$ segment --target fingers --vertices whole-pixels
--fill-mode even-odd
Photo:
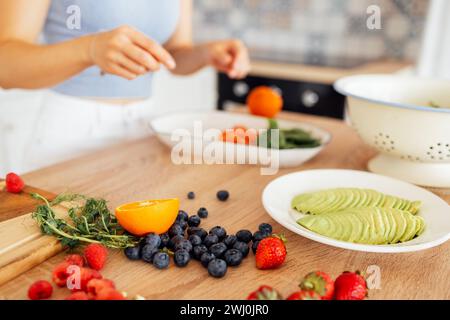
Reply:
[[[133,42],[142,48],[149,53],[158,61],[164,65],[169,69],[173,70],[176,66],[175,61],[168,51],[163,48],[163,47],[140,32],[134,29],[130,29],[130,35]]]
[[[124,67],[121,66],[117,64],[115,65],[113,65],[109,71],[109,73],[122,77],[128,80],[134,80],[137,76],[137,75],[131,72]]]
[[[230,78],[241,79],[247,75],[250,70],[250,61],[247,49],[241,41],[232,40],[232,43],[230,47],[230,51],[233,56],[233,61],[230,70],[228,71],[228,75]]]
[[[130,44],[125,47],[124,46],[124,51],[123,51],[125,56],[141,66],[144,70],[144,72],[147,71],[158,71],[160,68],[160,62],[156,61],[154,57],[139,47],[135,45],[130,43]]]

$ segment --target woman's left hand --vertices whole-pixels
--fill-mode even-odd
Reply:
[[[227,74],[230,78],[237,79],[241,79],[247,76],[247,75],[250,70],[250,61],[248,51],[245,45],[240,40],[232,39],[230,40],[225,40],[207,43],[206,48],[208,63],[218,70]]]

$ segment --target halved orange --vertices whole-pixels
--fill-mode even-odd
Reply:
[[[142,236],[152,232],[158,234],[166,233],[168,230],[175,221],[179,210],[179,199],[164,199],[162,200],[149,200],[125,204],[116,208],[115,214],[121,226],[130,233],[138,236]]]

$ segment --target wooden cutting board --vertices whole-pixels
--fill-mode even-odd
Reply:
[[[54,199],[55,194],[27,186],[21,194],[13,194],[9,193],[4,190],[5,182],[0,180],[0,239],[2,239],[0,246],[0,285],[5,283],[62,251],[63,249],[59,242],[55,238],[42,235],[40,230],[31,216],[31,213],[39,203],[39,201],[31,197],[30,193],[38,193],[49,199]],[[60,216],[64,216],[68,209],[62,205],[55,208],[55,212]]]

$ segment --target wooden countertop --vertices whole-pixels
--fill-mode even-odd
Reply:
[[[220,224],[232,233],[244,228],[254,231],[261,222],[273,223],[275,232],[286,233],[288,254],[286,263],[278,270],[262,271],[255,269],[253,254],[249,256],[239,268],[229,270],[224,279],[212,279],[198,262],[194,262],[184,269],[179,269],[172,265],[168,270],[160,271],[145,263],[128,261],[120,251],[111,251],[108,264],[102,272],[105,277],[114,280],[119,288],[132,296],[139,294],[149,299],[244,299],[248,293],[263,284],[272,285],[286,295],[296,290],[300,278],[312,270],[323,270],[335,277],[345,270],[364,270],[373,265],[379,266],[381,273],[380,289],[369,291],[370,299],[450,299],[450,293],[450,243],[422,252],[392,255],[356,252],[330,247],[301,237],[286,230],[270,219],[261,204],[261,192],[267,183],[278,176],[298,170],[321,168],[341,168],[365,170],[367,161],[374,155],[374,151],[364,145],[352,130],[340,121],[318,117],[284,114],[280,117],[315,123],[333,133],[333,140],[318,157],[297,169],[281,170],[277,176],[261,176],[258,167],[233,165],[217,166],[177,166],[171,163],[169,149],[158,142],[155,137],[116,146],[87,156],[24,175],[28,184],[53,192],[72,191],[106,198],[112,208],[126,202],[151,198],[180,197],[182,208],[193,214],[201,205],[209,208],[210,216],[202,224],[206,229]],[[64,254],[60,254],[0,287],[0,298],[23,299],[30,284],[39,279],[51,279],[51,269],[64,258]],[[232,195],[228,202],[222,203],[216,200],[215,194],[218,189],[228,189]],[[433,190],[439,195],[450,203],[450,192],[446,190]],[[53,298],[62,298],[67,295],[67,290],[57,289]],[[186,200],[187,191],[196,191],[196,200]]]
[[[255,76],[274,78],[278,78],[287,80],[311,82],[325,84],[332,84],[340,78],[353,75],[366,74],[373,74],[394,73],[411,66],[410,62],[391,60],[381,60],[368,63],[352,68],[343,68],[320,66],[300,64],[290,63],[283,63],[260,60],[254,60],[252,63],[252,67],[250,75]]]

